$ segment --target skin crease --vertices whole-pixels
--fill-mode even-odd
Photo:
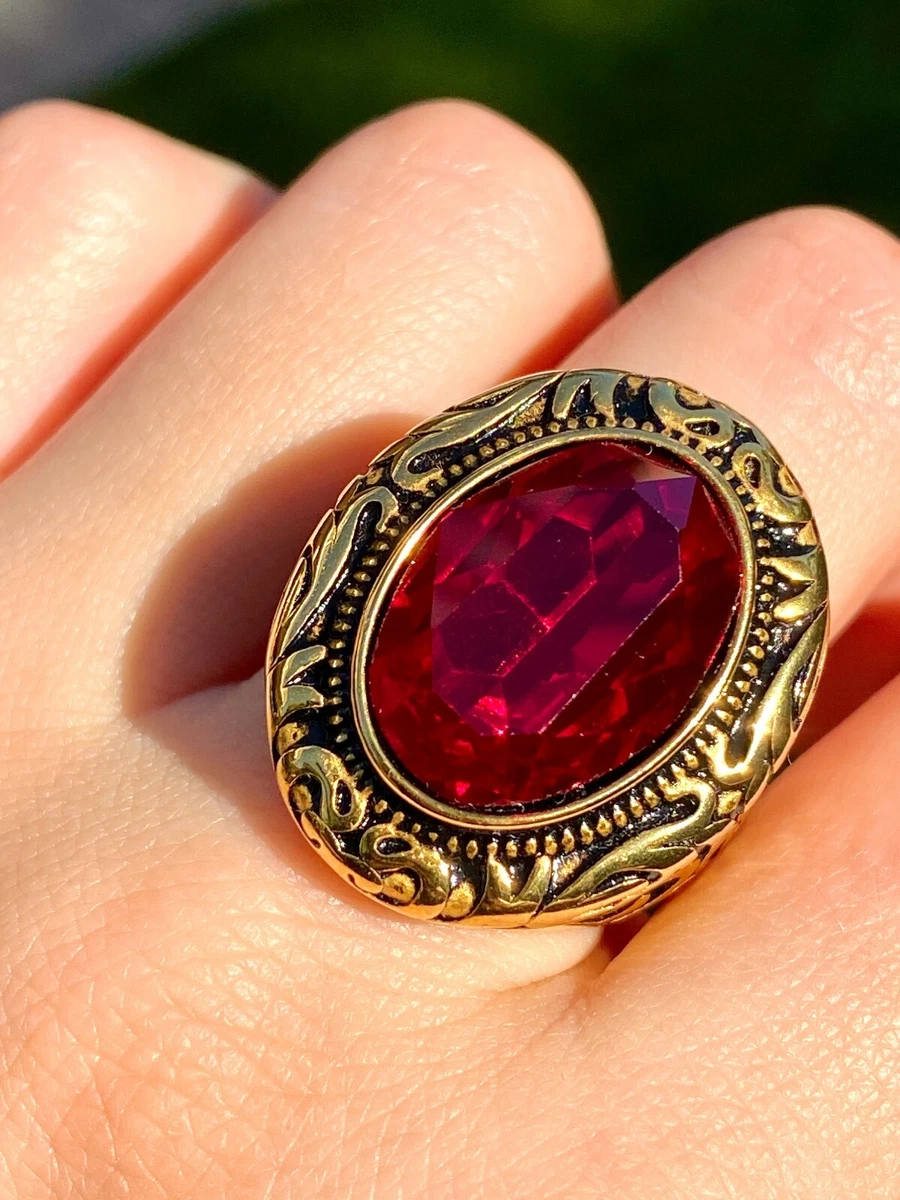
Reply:
[[[895,788],[900,691],[885,670],[865,676],[882,689],[854,714],[830,701],[832,729],[780,777],[712,868],[628,940],[587,930],[490,931],[416,925],[358,901],[302,847],[277,799],[264,743],[260,676],[248,678],[263,619],[238,582],[194,571],[232,527],[257,549],[260,592],[276,589],[285,572],[280,548],[267,569],[259,546],[302,543],[331,495],[385,433],[518,372],[567,361],[677,376],[747,412],[781,448],[812,498],[830,561],[836,629],[871,654],[873,612],[885,643],[897,639],[890,572],[900,546],[900,254],[891,236],[850,214],[816,208],[773,215],[710,242],[617,312],[603,235],[582,189],[556,155],[501,118],[469,105],[446,103],[407,109],[356,133],[322,159],[228,251],[212,232],[242,181],[204,156],[103,115],[63,108],[23,110],[0,121],[0,142],[28,177],[0,187],[64,189],[37,217],[14,205],[0,227],[0,252],[10,296],[35,287],[61,297],[49,332],[30,319],[20,333],[4,307],[0,352],[19,438],[43,427],[49,395],[69,394],[66,413],[91,391],[48,376],[40,339],[89,327],[122,365],[0,490],[2,734],[0,925],[0,1194],[31,1200],[376,1198],[505,1195],[647,1198],[894,1198],[900,1139],[900,899]],[[65,137],[47,138],[47,126],[76,120],[109,192],[140,205],[134,179],[114,180],[119,144],[147,155],[149,189],[176,173],[184,186],[208,189],[205,211],[161,205],[168,259],[137,235],[106,261],[104,288],[73,291],[56,252],[71,210],[89,224],[96,189],[72,169]],[[167,646],[160,597],[186,580],[200,613],[222,593],[239,597],[213,629]],[[163,306],[112,307],[151,256],[186,297],[162,320]]]

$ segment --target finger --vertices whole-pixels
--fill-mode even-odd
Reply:
[[[892,1163],[900,1131],[900,1049],[897,1038],[897,997],[900,992],[900,818],[895,783],[900,767],[900,685],[893,683],[802,758],[768,792],[742,834],[684,896],[655,917],[591,990],[596,1020],[578,1038],[586,1061],[600,1061],[617,1084],[616,1104],[630,1119],[610,1124],[608,1189],[620,1196],[655,1194],[664,1179],[690,1178],[691,1186],[670,1195],[894,1196]],[[590,1103],[574,1069],[567,1077],[570,1093],[548,1099],[562,1105],[561,1125]]]
[[[597,332],[574,356],[577,364],[623,364],[629,371],[676,378],[734,407],[758,424],[777,446],[809,495],[822,536],[829,568],[835,631],[843,626],[898,556],[900,541],[900,249],[892,235],[851,214],[826,208],[783,212],[743,226],[708,244],[655,282]]]
[[[7,471],[44,440],[269,202],[269,190],[242,169],[115,116],[68,102],[43,102],[12,111],[0,119],[0,470]]]
[[[78,704],[93,716],[120,704],[115,664],[141,596],[189,529],[220,504],[234,485],[257,473],[280,504],[271,542],[256,530],[257,555],[247,558],[241,578],[206,589],[206,601],[181,605],[199,615],[189,637],[169,636],[169,673],[148,683],[136,705],[159,703],[211,681],[208,648],[232,661],[244,659],[249,637],[256,646],[286,572],[319,514],[360,461],[348,448],[348,423],[364,426],[370,453],[426,413],[566,351],[604,313],[611,296],[609,264],[593,208],[569,169],[547,148],[504,119],[472,106],[439,103],[408,109],[359,132],[315,165],[156,332],[6,494],[7,548],[15,561],[16,611],[24,605],[35,638],[60,620],[92,630],[91,642],[74,637],[60,646],[58,670],[80,682]],[[54,576],[76,567],[84,602],[54,595],[46,570],[52,557]],[[216,557],[200,526],[188,562],[170,559],[175,576]],[[292,465],[288,487],[261,474],[282,453],[308,448]],[[263,599],[253,625],[243,608],[222,607],[232,590]],[[241,530],[254,501],[239,494],[231,528]],[[178,585],[164,574],[166,594]],[[37,529],[33,511],[43,496]],[[15,536],[28,520],[29,537]]]
[[[680,898],[664,907],[599,978],[589,963],[531,989],[510,989],[482,1011],[481,1019],[451,1020],[432,1032],[430,1062],[462,1064],[430,1073],[421,1059],[403,1065],[389,1054],[382,1064],[398,1101],[378,1108],[375,1135],[338,1163],[327,1144],[305,1143],[301,1169],[342,1195],[351,1179],[378,1174],[416,1195],[435,1183],[423,1161],[454,1161],[453,1195],[484,1194],[486,1177],[505,1194],[568,1197],[616,1196],[617,1200],[692,1200],[703,1197],[894,1200],[900,1119],[900,1043],[896,1032],[900,983],[900,816],[893,783],[900,768],[900,684],[893,684],[815,748],[772,786],[744,832]],[[354,1100],[339,1091],[317,1097],[316,1117],[346,1115]],[[418,1097],[441,1089],[458,1102],[445,1105],[439,1122]],[[343,1043],[362,1057],[370,1046],[365,1035],[353,1026]],[[875,810],[860,798],[884,797]],[[410,1154],[410,1147],[428,1147],[427,1156]]]

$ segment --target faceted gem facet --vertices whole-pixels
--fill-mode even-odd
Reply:
[[[704,480],[683,461],[639,443],[589,439],[537,459],[473,494],[438,518],[399,578],[384,613],[369,662],[369,702],[380,736],[399,766],[429,792],[461,808],[501,811],[557,797],[625,767],[672,731],[717,660],[733,621],[741,590],[741,560],[729,517]]]

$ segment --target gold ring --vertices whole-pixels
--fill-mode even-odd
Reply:
[[[427,421],[377,457],[324,518],[300,557],[275,615],[267,661],[269,733],[278,781],[289,810],[312,847],[343,879],[375,900],[418,918],[518,927],[618,920],[656,903],[686,882],[734,832],[743,815],[785,760],[812,698],[824,660],[829,617],[824,554],[807,499],[771,443],[744,417],[682,384],[609,370],[540,373],[510,382]]]

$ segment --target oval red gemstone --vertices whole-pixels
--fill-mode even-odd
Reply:
[[[682,460],[637,443],[589,438],[525,465],[449,509],[429,531],[391,593],[372,650],[368,673],[370,707],[382,741],[401,769],[432,794],[461,808],[499,811],[562,796],[625,767],[671,733],[720,656],[739,601],[743,568],[730,517],[707,483]]]

